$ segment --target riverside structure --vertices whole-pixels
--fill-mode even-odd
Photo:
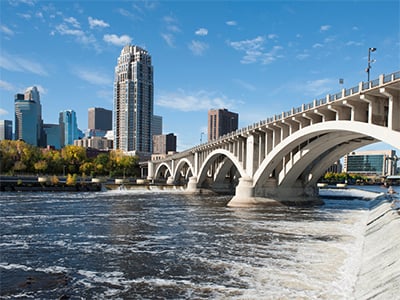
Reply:
[[[386,143],[400,150],[400,75],[400,71],[386,75],[380,75],[378,79],[362,83],[350,89],[342,89],[339,93],[327,95],[326,97],[287,111],[223,136],[216,140],[201,144],[185,151],[161,159],[148,161],[148,179],[152,181],[165,181],[169,184],[187,183],[187,191],[195,193],[207,190],[224,193],[235,193],[228,206],[246,206],[255,204],[306,203],[318,201],[318,193],[317,182],[329,166],[346,154],[361,147],[380,141]]]

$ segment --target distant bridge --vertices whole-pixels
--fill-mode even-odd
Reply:
[[[340,92],[287,111],[223,136],[219,138],[165,158],[148,162],[148,180],[163,180],[170,184],[187,184],[187,192],[202,192],[209,190],[220,193],[231,193],[235,195],[228,205],[235,206],[264,203],[311,201],[318,199],[317,181],[331,165],[344,155],[360,147],[380,141],[386,143],[400,150],[400,71],[387,75],[380,75],[378,79],[367,82],[362,82],[357,86]]]

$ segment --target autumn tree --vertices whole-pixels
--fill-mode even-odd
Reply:
[[[86,151],[84,147],[72,145],[68,145],[62,149],[62,156],[65,161],[68,168],[68,172],[75,174],[79,172],[79,168],[81,164],[87,160]]]

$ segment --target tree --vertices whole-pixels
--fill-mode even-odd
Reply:
[[[87,158],[86,153],[86,149],[82,147],[73,145],[68,145],[62,149],[62,156],[65,161],[67,164],[69,172],[74,173],[78,173],[79,171],[79,167],[82,163],[86,161]]]
[[[126,155],[120,150],[115,150],[110,153],[110,157],[112,168],[114,172],[114,175],[131,176],[137,176],[138,170],[138,157],[136,156],[132,156]]]
[[[95,174],[98,175],[105,175],[109,174],[111,164],[110,155],[105,153],[100,153],[94,160],[94,164]]]
[[[94,172],[95,166],[93,162],[84,162],[80,167],[79,169],[82,174],[90,174]]]
[[[47,160],[41,160],[39,161],[35,163],[34,162],[34,167],[36,171],[40,174],[41,174],[45,173],[46,169],[47,171],[48,165],[46,161]]]

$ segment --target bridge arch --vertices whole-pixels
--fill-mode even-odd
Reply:
[[[385,142],[396,148],[400,149],[400,132],[391,130],[389,128],[362,122],[336,121],[329,121],[311,125],[296,131],[285,139],[272,150],[265,158],[256,172],[253,178],[253,187],[259,187],[264,185],[279,165],[284,165],[278,174],[275,173],[276,187],[291,187],[296,186],[296,182],[300,176],[307,168],[314,173],[311,178],[306,179],[305,185],[310,186],[315,185],[320,176],[321,176],[328,166],[345,154],[362,146],[379,141]],[[286,166],[285,157],[291,156],[290,160]],[[305,144],[304,148],[299,146]]]
[[[164,163],[159,164],[156,169],[154,173],[154,179],[166,179],[173,174],[171,169],[168,163],[162,162]]]
[[[182,158],[178,163],[175,169],[173,176],[175,182],[181,181],[180,180],[182,177],[184,181],[188,181],[190,176],[193,176],[194,172],[194,169],[192,164],[189,159],[185,158]],[[182,173],[183,171],[183,175]]]
[[[214,185],[214,190],[216,189],[214,184],[222,183],[222,179],[226,175],[228,171],[234,167],[239,177],[246,176],[246,173],[241,164],[238,160],[232,153],[227,150],[223,149],[216,149],[209,154],[204,161],[200,168],[198,173],[199,175],[197,179],[197,184],[200,188],[207,179],[210,168],[213,165],[217,165],[212,175],[212,182]]]

